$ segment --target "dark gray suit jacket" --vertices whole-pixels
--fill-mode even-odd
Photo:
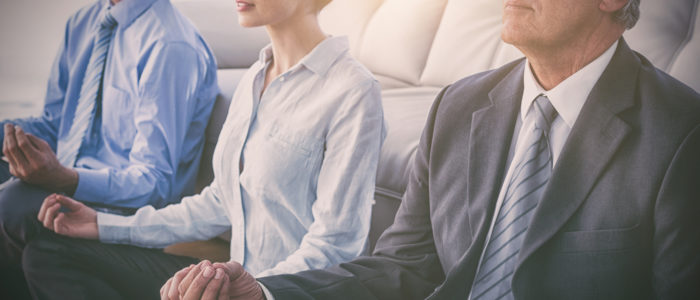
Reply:
[[[622,39],[613,59],[593,89],[563,149],[525,239],[512,282],[515,299],[700,299],[700,97],[696,92],[652,66],[644,57],[633,52]],[[499,190],[507,168],[506,163],[522,95],[524,59],[501,68],[466,78],[443,90],[435,102],[419,145],[408,187],[394,223],[382,236],[373,255],[327,269],[259,279],[277,299],[467,299],[493,214]]]

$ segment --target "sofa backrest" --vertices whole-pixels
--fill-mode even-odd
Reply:
[[[502,1],[494,0],[335,0],[322,12],[321,23],[330,34],[348,34],[352,43],[353,54],[377,75],[385,88],[412,86],[443,86],[469,75],[500,66],[523,55],[518,50],[500,40]],[[631,47],[647,57],[659,68],[669,73],[695,89],[700,91],[700,60],[695,58],[700,51],[700,33],[697,29],[698,0],[641,0],[641,18],[636,27],[626,33],[625,37]]]
[[[385,91],[400,88],[423,87],[441,87],[469,75],[500,66],[521,56],[520,51],[500,40],[502,1],[497,0],[333,0],[321,13],[320,22],[326,32],[335,35],[348,35],[351,46],[351,53],[369,68],[377,77]],[[237,83],[241,71],[253,63],[259,51],[268,41],[263,28],[246,29],[238,25],[235,2],[228,0],[171,0],[195,24],[213,49],[219,68],[219,81],[222,89],[207,132],[207,146],[204,157],[203,172],[208,172],[211,153],[227,111],[227,107]],[[636,27],[624,34],[631,47],[646,56],[658,67],[700,92],[700,60],[696,59],[700,51],[700,24],[697,20],[700,0],[641,0],[641,18]]]

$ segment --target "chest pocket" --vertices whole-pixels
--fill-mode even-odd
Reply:
[[[136,132],[136,127],[134,123],[134,100],[126,91],[107,85],[103,89],[101,108],[102,121],[101,130],[104,136],[103,138],[104,142],[112,146],[126,151],[130,150],[133,145],[134,139]]]
[[[308,132],[289,126],[285,127],[276,123],[261,130],[260,135],[248,141],[245,157],[245,166],[244,171],[241,175],[241,182],[253,193],[262,193],[268,198],[288,197],[294,199],[307,198],[309,193],[315,189],[315,185],[323,155],[323,140],[314,136]]]
[[[611,252],[628,250],[640,246],[644,237],[643,232],[639,225],[628,228],[600,230],[565,232],[561,234],[558,239],[553,240],[553,244],[555,251],[564,253],[595,252]]]

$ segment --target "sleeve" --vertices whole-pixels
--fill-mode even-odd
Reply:
[[[655,207],[654,220],[655,231],[653,241],[653,286],[657,299],[700,299],[700,239],[698,232],[700,225],[700,186],[698,182],[700,176],[700,126],[698,124],[686,138],[675,155],[666,174],[659,193]]]
[[[64,38],[60,45],[49,74],[43,110],[41,116],[21,119],[3,120],[0,124],[0,144],[2,144],[4,137],[4,125],[7,123],[18,125],[26,132],[30,133],[46,141],[52,148],[55,151],[57,147],[57,136],[62,114],[62,110],[67,87],[70,75],[67,54],[67,48],[71,24],[68,20],[65,29]]]
[[[184,198],[179,204],[173,204],[157,210],[150,206],[141,207],[133,216],[123,216],[99,213],[97,219],[100,241],[108,243],[129,244],[150,248],[163,248],[174,243],[209,239],[230,229],[230,223],[219,195],[218,188],[215,181],[199,194]]]
[[[317,183],[317,198],[312,207],[314,221],[295,252],[272,268],[259,273],[258,276],[298,272],[303,270],[323,268],[342,262],[348,261],[362,254],[366,244],[369,227],[378,160],[385,132],[379,84],[373,80],[368,81],[347,92],[343,99],[343,103],[329,128],[326,138],[324,156]]]
[[[82,201],[93,202],[122,207],[138,207],[150,205],[160,208],[179,195],[173,195],[177,172],[184,150],[188,148],[185,144],[199,143],[202,139],[193,141],[185,139],[189,127],[193,118],[210,115],[211,105],[203,112],[198,105],[197,92],[198,86],[204,76],[205,64],[201,63],[196,51],[189,45],[182,43],[169,43],[162,45],[156,45],[146,62],[139,80],[139,99],[135,99],[134,119],[136,131],[132,147],[130,151],[128,164],[122,168],[89,169],[75,168],[79,175],[79,181],[74,197]],[[193,156],[189,161],[197,161]]]
[[[294,275],[282,275],[262,278],[258,279],[276,299],[423,299],[433,291],[444,279],[444,274],[434,245],[429,206],[429,161],[433,127],[436,117],[436,112],[443,95],[444,89],[437,99],[430,113],[417,150],[407,188],[393,225],[380,237],[373,256],[359,258],[353,261],[322,270],[305,271]]]

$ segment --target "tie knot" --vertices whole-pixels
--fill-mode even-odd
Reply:
[[[544,94],[540,94],[535,100],[535,111],[537,118],[537,122],[536,120],[537,127],[541,129],[547,134],[549,131],[551,124],[555,118],[557,113],[555,109],[552,105],[548,98]]]
[[[107,10],[106,10],[104,14],[101,22],[101,26],[102,28],[111,29],[118,24],[116,20],[112,15],[109,9]]]

